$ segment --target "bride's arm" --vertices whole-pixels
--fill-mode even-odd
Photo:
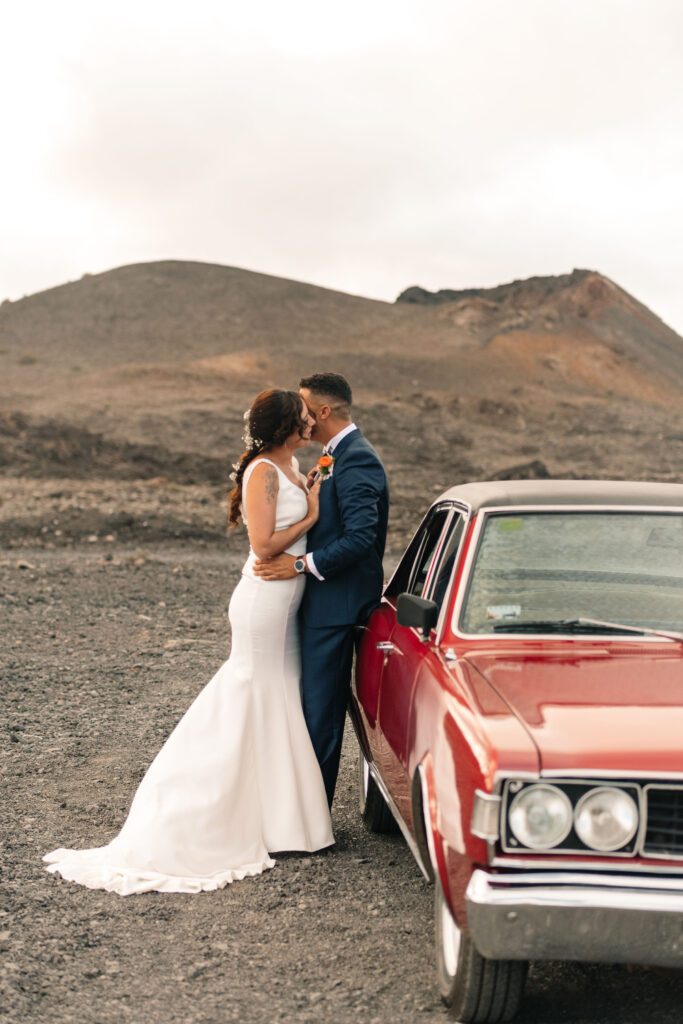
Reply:
[[[279,488],[278,471],[269,463],[261,463],[254,468],[248,480],[243,500],[249,538],[252,549],[260,559],[267,559],[283,552],[302,536],[318,520],[318,488],[313,488],[307,497],[308,503],[308,514],[300,521],[282,530],[275,530],[277,497]]]

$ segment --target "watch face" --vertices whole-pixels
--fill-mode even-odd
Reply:
[[[297,572],[300,573],[304,572],[305,568],[305,560],[302,558],[297,558],[294,563],[294,567]]]

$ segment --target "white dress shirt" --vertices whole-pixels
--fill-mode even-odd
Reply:
[[[357,429],[356,424],[352,422],[332,437],[322,449],[325,454],[333,455],[335,449],[341,440],[353,431]],[[318,571],[311,553],[307,553],[305,557],[308,570],[320,581],[324,581],[324,577]]]

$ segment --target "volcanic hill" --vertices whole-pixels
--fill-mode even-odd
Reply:
[[[580,269],[558,277],[538,277],[493,288],[432,292],[410,287],[391,304],[234,268],[193,262],[167,261],[118,268],[0,306],[0,467],[7,478],[160,479],[182,484],[222,486],[239,447],[243,412],[254,393],[272,384],[295,387],[301,374],[333,368],[349,376],[357,401],[357,420],[385,459],[393,486],[396,516],[408,527],[438,490],[460,480],[515,475],[683,479],[683,340],[637,300],[597,272]]]

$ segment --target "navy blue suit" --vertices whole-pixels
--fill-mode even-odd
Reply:
[[[323,479],[320,492],[320,517],[308,534],[307,546],[324,581],[309,573],[300,610],[302,649],[302,699],[305,718],[322,772],[330,805],[333,798],[340,758],[353,655],[354,626],[363,623],[380,600],[383,583],[383,558],[387,530],[389,494],[385,471],[377,453],[357,429],[341,439],[333,451],[333,474]]]

